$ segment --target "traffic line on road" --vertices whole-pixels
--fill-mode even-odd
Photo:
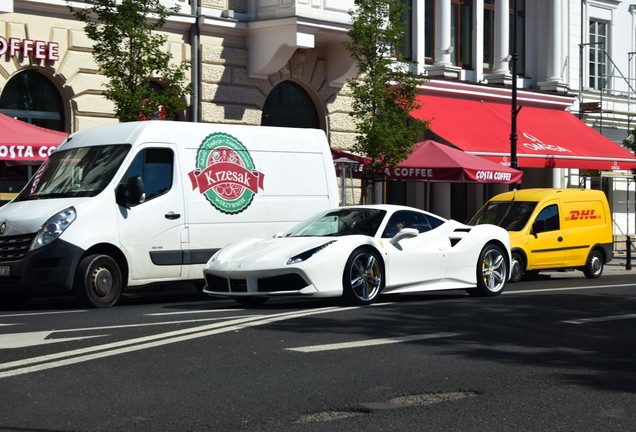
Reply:
[[[262,316],[234,319],[226,322],[210,324],[193,328],[178,330],[155,335],[138,338],[63,352],[57,353],[4,363],[0,363],[0,379],[36,372],[107,357],[151,348],[195,339],[223,333],[231,332],[294,318],[327,313],[345,311],[356,308],[330,307],[307,311],[298,311]]]
[[[76,313],[83,313],[88,311],[86,310],[65,310],[63,311],[38,312],[21,313],[5,314],[0,314],[0,318],[15,317],[26,317],[30,316],[51,315],[59,314]]]
[[[562,323],[573,324],[577,325],[580,324],[596,323],[614,321],[625,320],[636,319],[636,314],[627,314],[623,315],[618,315],[588,318],[569,320],[562,321]]]
[[[501,295],[523,294],[546,293],[552,292],[569,291],[577,291],[597,289],[617,288],[626,287],[633,287],[634,285],[632,282],[627,284],[598,285],[594,286],[578,286],[572,287],[554,288],[540,289],[518,290],[505,290]]]
[[[327,344],[292,348],[286,348],[286,350],[306,353],[357,348],[400,343],[423,340],[453,337],[460,336],[461,333],[440,332],[440,333],[413,335],[398,337],[374,339],[349,342]]]

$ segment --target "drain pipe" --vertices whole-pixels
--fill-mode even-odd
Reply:
[[[199,72],[200,30],[200,9],[198,6],[198,0],[191,0],[191,13],[194,17],[195,21],[191,27],[190,35],[191,51],[191,117],[191,122],[199,122],[199,105],[200,93]]]

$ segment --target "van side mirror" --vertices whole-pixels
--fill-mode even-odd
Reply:
[[[145,200],[145,188],[141,176],[133,176],[128,178],[126,183],[118,186],[116,190],[116,202],[123,207],[130,208],[135,205],[143,203]]]
[[[536,220],[538,221],[533,222],[531,232],[529,232],[533,235],[535,235],[545,231],[545,221],[541,220]]]

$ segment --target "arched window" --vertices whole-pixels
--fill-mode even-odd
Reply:
[[[320,129],[320,122],[316,108],[308,93],[301,86],[289,81],[283,81],[272,89],[264,104],[261,124],[264,126],[276,126]]]
[[[7,115],[38,126],[60,131],[65,131],[64,110],[61,96],[53,84],[48,78],[34,70],[26,70],[19,73],[9,80],[3,89],[0,98],[0,113]]]

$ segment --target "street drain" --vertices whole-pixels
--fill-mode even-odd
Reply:
[[[394,409],[418,406],[424,406],[444,402],[461,400],[478,396],[478,393],[474,391],[458,391],[454,392],[449,392],[429,393],[413,395],[400,395],[384,401],[377,402],[361,403],[357,409],[327,411],[303,415],[295,422],[299,423],[305,423],[326,422],[345,419],[371,413],[380,410]]]

